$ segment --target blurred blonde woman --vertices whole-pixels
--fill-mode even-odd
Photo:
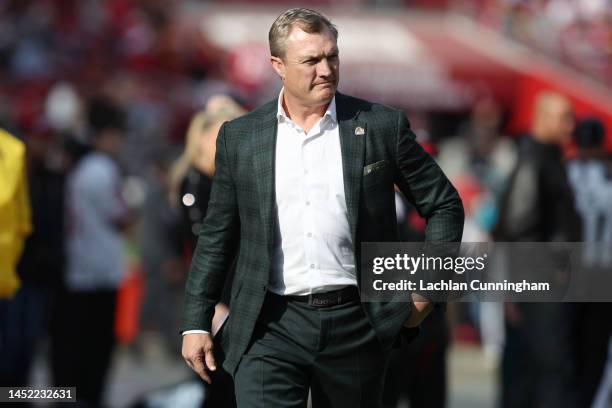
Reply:
[[[224,95],[215,95],[210,98],[204,110],[197,113],[193,116],[187,133],[185,150],[172,167],[170,174],[170,199],[172,204],[179,207],[183,210],[185,221],[185,234],[192,250],[194,249],[200,229],[202,219],[205,216],[215,168],[216,139],[221,125],[225,122],[236,118],[246,113],[232,98]]]
[[[191,121],[186,137],[186,145],[183,153],[174,164],[170,173],[170,199],[173,205],[181,208],[184,222],[183,240],[186,244],[190,259],[195,248],[200,230],[201,223],[206,213],[215,167],[216,140],[220,128],[224,122],[234,119],[246,113],[234,100],[227,96],[217,95],[210,98],[204,110],[195,114]],[[234,385],[231,376],[219,366],[214,375],[213,384],[207,387],[205,407],[232,408],[236,407],[234,392]],[[229,313],[228,309],[233,271],[233,267],[227,272],[224,291],[221,297],[221,303],[216,305],[212,326],[213,336],[217,333],[227,318]],[[217,359],[223,359],[221,347],[217,347],[218,352]]]

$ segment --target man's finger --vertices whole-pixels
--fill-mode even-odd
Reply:
[[[205,359],[206,365],[211,371],[215,371],[216,369],[216,364],[213,353],[212,347],[210,348],[205,350]]]
[[[194,369],[194,365],[190,359],[186,358],[184,358],[184,360],[189,367],[193,370]]]
[[[199,359],[194,363],[193,369],[203,380],[209,384],[211,384],[211,379],[209,375],[203,360]]]

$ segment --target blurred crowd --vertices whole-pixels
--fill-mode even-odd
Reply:
[[[453,0],[449,2],[452,9],[458,10],[471,16],[513,39],[545,53],[562,64],[578,70],[608,85],[612,84],[612,3],[606,0]]]
[[[213,46],[195,29],[177,24],[177,13],[189,3],[184,1],[133,0],[87,1],[44,0],[37,1],[6,0],[0,3],[0,124],[17,134],[43,138],[59,139],[63,142],[87,144],[87,127],[84,116],[89,100],[101,93],[125,110],[127,139],[124,154],[129,172],[141,174],[156,152],[183,140],[190,116],[204,103],[210,94],[222,92],[239,97],[245,96],[224,80],[223,67],[225,56],[222,51]]]
[[[206,42],[205,38],[171,23],[180,2],[157,0],[0,0],[0,129],[0,268],[0,385],[29,385],[33,356],[44,338],[50,338],[49,357],[54,385],[78,385],[79,395],[93,406],[102,404],[111,358],[119,339],[139,354],[150,336],[158,337],[170,354],[179,359],[181,298],[187,270],[207,205],[213,173],[216,135],[221,124],[246,112],[258,99],[224,78],[224,53]],[[598,118],[575,118],[571,102],[560,94],[540,94],[528,134],[510,137],[503,132],[508,111],[492,98],[481,98],[462,118],[453,135],[436,135],[438,117],[428,112],[407,112],[419,142],[434,156],[459,191],[466,210],[465,241],[587,241],[612,242],[612,217],[608,204],[612,195],[612,163],[602,147],[608,131]],[[489,362],[500,367],[501,407],[527,406],[524,401],[539,401],[530,406],[588,406],[611,396],[600,384],[607,360],[610,323],[607,305],[544,307],[489,303],[449,305],[447,315],[437,309],[424,325],[422,335],[409,351],[398,351],[390,366],[385,401],[390,408],[409,400],[411,407],[443,407],[447,400],[447,351],[454,341],[481,345]],[[550,53],[598,78],[607,78],[612,40],[610,3],[602,1],[455,1],[458,6],[525,43]],[[398,227],[405,241],[422,240],[425,224],[403,196],[396,195]],[[562,147],[571,140],[578,148],[570,158]],[[598,267],[609,268],[611,260],[603,259]]]

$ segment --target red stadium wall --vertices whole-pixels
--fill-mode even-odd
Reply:
[[[522,74],[517,80],[515,98],[512,108],[513,113],[509,127],[510,132],[520,132],[529,129],[531,121],[535,99],[540,92],[550,90],[558,92],[569,97],[573,104],[578,118],[589,116],[595,116],[604,121],[607,131],[605,146],[608,151],[612,151],[612,113],[609,109],[612,105],[612,98],[606,97],[607,101],[600,95],[587,89],[571,76],[560,76],[556,75],[542,76],[535,74]]]

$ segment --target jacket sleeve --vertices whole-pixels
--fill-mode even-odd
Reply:
[[[423,249],[428,255],[442,257],[450,255],[456,255],[462,236],[464,220],[464,210],[459,194],[433,159],[416,141],[415,134],[411,131],[408,121],[403,114],[399,112],[397,126],[396,153],[396,168],[395,183],[419,213],[426,221],[425,237],[426,245]],[[416,292],[438,305],[443,304],[449,295],[444,292],[419,289]],[[434,270],[422,275],[421,279],[428,281],[434,281],[452,278],[455,273],[442,270]],[[457,244],[441,244],[450,242]]]
[[[225,280],[225,275],[231,265],[235,252],[239,234],[239,219],[236,190],[229,163],[226,134],[226,123],[220,129],[217,144],[215,163],[216,170],[213,179],[211,193],[207,212],[193,257],[186,284],[183,317],[181,332],[188,330],[200,330],[211,331],[211,325],[215,304],[219,301]]]
[[[460,242],[462,237],[464,218],[464,212],[462,202],[456,190],[430,155],[418,144],[406,118],[403,113],[398,112],[396,143],[396,163],[395,183],[420,214],[426,221],[425,240],[431,242]]]

